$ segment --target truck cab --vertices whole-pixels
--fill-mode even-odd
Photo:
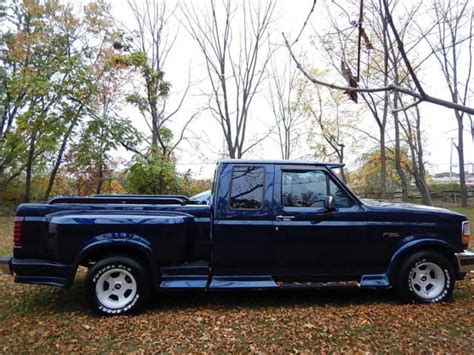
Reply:
[[[367,221],[360,200],[331,172],[339,165],[312,165],[300,163],[284,164],[246,162],[237,163],[223,162],[218,168],[219,179],[216,183],[214,196],[212,237],[214,254],[213,269],[218,274],[259,274],[285,277],[292,274],[307,277],[331,273],[348,276],[362,271],[361,261],[366,259],[368,238]]]

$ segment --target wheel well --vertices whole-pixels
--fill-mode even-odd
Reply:
[[[95,249],[87,253],[82,257],[79,264],[88,267],[100,260],[106,257],[115,256],[123,256],[131,258],[143,265],[150,273],[150,277],[154,275],[154,269],[152,265],[150,260],[145,253],[130,247],[124,246],[112,246],[108,245],[103,247]]]
[[[396,259],[395,264],[391,267],[392,271],[398,271],[402,264],[407,258],[416,253],[422,251],[430,251],[435,252],[440,254],[446,258],[453,268],[454,272],[457,273],[458,271],[458,267],[457,262],[455,256],[453,252],[447,248],[439,245],[428,245],[430,246],[422,245],[418,245],[403,253],[400,257]]]

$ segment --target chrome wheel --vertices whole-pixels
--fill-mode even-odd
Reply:
[[[409,279],[412,290],[417,296],[423,299],[432,299],[438,297],[442,293],[446,286],[446,277],[441,267],[434,263],[425,261],[414,266],[410,271]]]
[[[137,282],[134,277],[129,271],[119,268],[114,268],[103,273],[97,281],[96,286],[96,297],[103,306],[113,309],[121,309],[134,300],[137,290]]]

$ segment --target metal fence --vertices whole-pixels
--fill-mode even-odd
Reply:
[[[443,191],[436,191],[430,192],[431,199],[435,202],[441,202],[451,204],[460,204],[461,199],[461,195],[459,190],[445,190]],[[408,198],[409,202],[417,203],[421,203],[422,198],[417,190],[409,190],[408,194]],[[355,192],[360,198],[377,199],[381,199],[380,194],[376,194],[357,191]],[[387,200],[402,201],[402,191],[395,191],[387,194]],[[471,201],[474,197],[474,190],[468,190],[468,200]]]

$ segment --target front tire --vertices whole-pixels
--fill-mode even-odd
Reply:
[[[110,256],[99,261],[90,268],[87,274],[85,282],[85,289],[87,301],[91,310],[100,315],[114,315],[131,313],[137,310],[146,303],[150,295],[150,284],[146,268],[137,261],[128,257],[120,256]]]
[[[448,261],[445,257],[438,253],[430,251],[422,251],[409,256],[402,264],[398,274],[396,287],[401,298],[406,302],[431,303],[435,303],[447,301],[451,297],[454,287],[455,279],[452,265]]]

